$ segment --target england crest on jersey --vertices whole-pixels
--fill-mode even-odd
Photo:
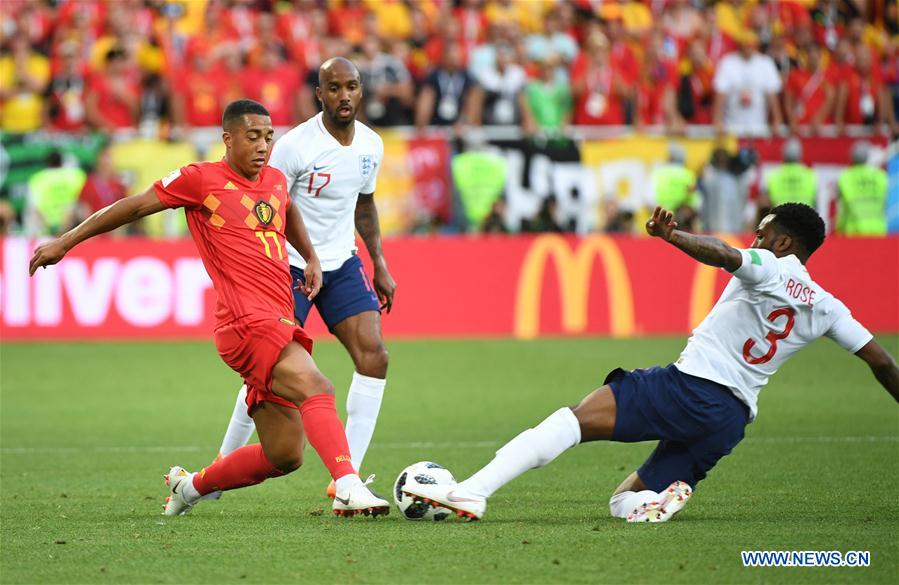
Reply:
[[[363,179],[368,179],[374,171],[375,163],[375,159],[374,155],[360,155],[359,159],[360,163],[360,172]]]

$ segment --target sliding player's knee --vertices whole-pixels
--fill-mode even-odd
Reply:
[[[614,396],[608,386],[604,387],[590,394],[576,406],[572,410],[581,428],[581,442],[596,440],[610,439],[614,431],[616,415],[616,407]]]

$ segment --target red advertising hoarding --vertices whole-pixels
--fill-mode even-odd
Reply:
[[[383,318],[387,337],[422,337],[580,335],[628,336],[688,333],[708,311],[727,282],[727,273],[700,265],[659,239],[599,236],[583,238],[546,235],[531,237],[502,236],[388,239],[383,246],[399,288],[393,312]],[[144,339],[209,338],[213,324],[214,291],[191,242],[104,238],[86,242],[71,252],[64,261],[29,278],[26,270],[35,241],[11,237],[2,241],[0,268],[0,334],[3,340]],[[844,301],[863,324],[877,332],[899,332],[899,237],[872,239],[829,239],[810,261],[809,270],[816,281]],[[326,331],[316,315],[308,326],[313,335],[322,335]]]

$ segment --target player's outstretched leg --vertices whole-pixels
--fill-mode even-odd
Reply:
[[[483,468],[461,483],[448,486],[416,485],[407,489],[406,494],[452,510],[458,514],[473,520],[482,518],[486,510],[487,499],[498,489],[530,469],[547,465],[566,450],[582,442],[611,438],[615,420],[615,400],[611,390],[607,385],[589,395],[575,408],[560,408],[535,427],[524,431],[498,450],[494,459]]]
[[[360,513],[367,515],[384,515],[389,513],[389,502],[372,492],[367,486],[373,478],[363,483],[353,466],[344,428],[337,415],[332,384],[318,369],[308,352],[295,342],[291,342],[283,350],[278,362],[272,370],[272,391],[279,396],[299,405],[303,425],[309,442],[319,455],[335,482],[336,494],[333,505],[335,515],[350,516]]]

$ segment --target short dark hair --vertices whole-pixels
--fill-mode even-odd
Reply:
[[[222,124],[223,130],[227,130],[230,125],[235,121],[248,114],[253,114],[266,116],[270,116],[269,111],[261,104],[253,100],[245,99],[230,102],[223,113]]]
[[[810,255],[822,245],[825,239],[825,225],[822,219],[815,209],[805,204],[799,203],[785,203],[772,208],[770,213],[774,215],[772,222],[776,228],[796,238],[801,247]]]

